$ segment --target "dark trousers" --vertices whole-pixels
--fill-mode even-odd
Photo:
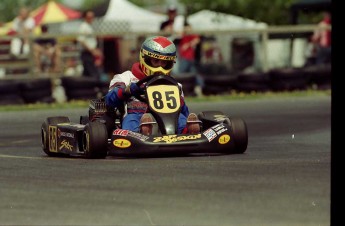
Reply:
[[[99,79],[100,79],[100,70],[95,64],[95,60],[93,55],[88,51],[82,51],[81,54],[81,59],[83,66],[83,76],[89,77],[93,77]]]
[[[331,47],[319,47],[317,52],[316,61],[317,64],[323,64],[330,63],[331,61]]]

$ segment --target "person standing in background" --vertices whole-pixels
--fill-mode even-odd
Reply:
[[[170,6],[167,11],[167,13],[168,19],[161,23],[160,30],[169,33],[171,35],[173,34],[174,30],[174,25],[175,19],[177,15],[177,10],[174,6]]]
[[[175,45],[178,48],[179,43],[183,32],[183,28],[184,18],[180,17],[177,17],[178,14],[177,9],[174,5],[172,5],[168,7],[167,12],[167,20],[161,23],[160,30],[161,31],[167,33],[168,37]],[[179,73],[179,54],[177,49],[177,56],[176,60],[175,65],[171,74],[175,75]]]
[[[193,34],[191,33],[192,29],[191,25],[186,22],[184,28],[184,33],[180,41],[178,49],[180,58],[179,63],[179,72],[184,73],[194,73],[196,77],[196,86],[194,90],[195,94],[198,96],[202,96],[202,89],[204,85],[203,79],[202,78],[198,72],[197,68],[196,53],[196,49],[198,45],[199,45],[201,41],[201,37],[197,34]]]
[[[13,33],[15,35],[20,35],[20,37],[15,37],[11,40],[10,51],[11,55],[14,57],[19,57],[24,56],[24,57],[28,55],[30,50],[30,43],[29,36],[33,34],[33,31],[35,27],[35,19],[30,16],[30,12],[29,8],[25,7],[21,7],[23,8],[20,8],[18,16],[14,19],[12,27]]]
[[[331,62],[331,30],[326,28],[331,25],[331,16],[330,12],[324,12],[324,16],[322,21],[318,24],[318,28],[314,31],[312,38],[312,42],[315,44],[316,52],[316,64],[320,64],[329,63]]]
[[[60,68],[61,64],[61,50],[59,45],[58,44],[56,39],[52,37],[40,37],[35,39],[33,46],[34,54],[34,58],[36,67],[35,71],[39,73],[42,72],[58,72],[62,69]],[[48,33],[48,26],[42,23],[41,28],[42,34],[44,35]]]
[[[81,59],[83,66],[83,71],[82,75],[88,77],[92,77],[100,79],[101,75],[99,68],[96,63],[98,59],[102,58],[102,53],[98,47],[97,37],[95,36],[94,31],[92,27],[92,23],[94,19],[94,11],[88,10],[83,13],[84,22],[80,26],[78,32],[79,36],[77,37],[77,41],[81,44],[82,48],[81,55]]]

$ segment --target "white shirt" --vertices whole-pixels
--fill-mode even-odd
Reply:
[[[97,46],[97,40],[94,34],[94,31],[92,27],[89,23],[85,22],[83,22],[80,26],[78,32],[80,34],[82,34],[77,37],[77,41],[85,43],[90,49],[95,49]]]
[[[13,22],[12,28],[19,34],[23,34],[24,30],[24,28],[32,30],[35,28],[35,20],[31,17],[26,18],[24,21],[23,21],[17,17],[16,17]]]
[[[134,82],[138,82],[139,80],[138,78],[134,76],[132,72],[129,70],[125,71],[123,73],[114,75],[110,83],[109,90],[109,91],[113,89],[114,88],[116,83],[124,83],[126,87],[127,86],[131,83]]]

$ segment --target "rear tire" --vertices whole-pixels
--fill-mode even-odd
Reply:
[[[245,121],[239,118],[230,118],[230,121],[233,133],[235,144],[235,149],[233,153],[237,153],[240,154],[245,152],[247,148],[248,142],[248,134],[247,127]]]
[[[104,158],[107,156],[108,140],[107,129],[105,125],[104,124],[97,121],[93,121],[95,122],[89,122],[85,127],[82,138],[82,148],[85,154],[85,157],[89,159],[95,159]]]
[[[67,117],[63,116],[58,116],[54,117],[49,117],[42,123],[41,130],[41,142],[43,151],[49,156],[54,157],[61,156],[65,156],[65,154],[53,152],[50,152],[49,147],[49,125],[55,125],[61,123],[69,123],[70,121],[71,120]]]

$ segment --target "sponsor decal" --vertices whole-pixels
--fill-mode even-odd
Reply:
[[[131,142],[129,140],[120,138],[121,139],[116,139],[113,141],[113,145],[120,148],[127,148],[131,146]]]
[[[113,135],[127,137],[127,136],[130,137],[134,137],[132,138],[138,139],[142,141],[144,141],[148,139],[149,139],[149,137],[145,135],[139,133],[133,132],[129,130],[119,129],[117,129],[113,131]]]
[[[209,129],[203,132],[204,136],[205,135],[209,142],[211,142],[214,138],[218,137],[217,136],[216,132],[212,129]]]
[[[201,138],[201,134],[197,134],[193,135],[182,136],[172,135],[168,135],[160,137],[154,137],[153,140],[154,143],[162,142],[169,143],[180,142],[178,141],[193,140],[199,139]]]
[[[157,58],[155,59],[168,60],[175,60],[175,56],[166,56],[154,53],[152,53],[144,49],[142,49],[143,54],[148,55],[150,57]]]
[[[119,129],[117,129],[113,131],[113,135],[126,136],[127,136],[129,131],[127,130]]]
[[[225,124],[217,124],[219,125],[214,125],[216,126],[211,127],[218,135],[228,130],[224,125]]]
[[[130,131],[129,130],[128,136],[131,137],[138,139],[142,141],[145,141],[149,139],[149,136],[147,136],[143,134],[138,133]]]
[[[230,140],[230,136],[227,134],[222,135],[221,138],[220,136],[218,140],[219,144],[225,144],[229,142]]]
[[[72,151],[73,147],[73,145],[71,145],[68,141],[64,140],[61,142],[61,147],[60,145],[59,150],[62,150],[64,148],[70,150],[68,151]]]
[[[223,128],[216,132],[218,135],[223,133],[224,132],[228,130],[227,128]]]
[[[65,137],[74,138],[74,134],[72,133],[61,131],[59,128],[58,130],[58,137],[60,138],[61,137]]]

